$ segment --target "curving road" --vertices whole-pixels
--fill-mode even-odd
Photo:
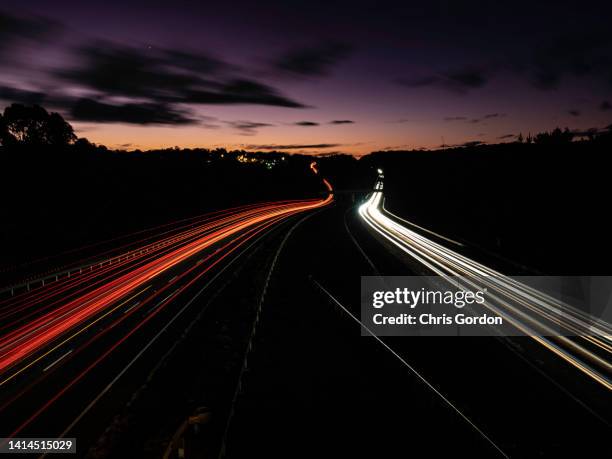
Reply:
[[[229,268],[249,249],[293,216],[327,206],[333,200],[331,192],[326,198],[262,203],[225,210],[163,227],[158,233],[105,254],[91,264],[75,263],[74,267],[48,274],[43,279],[29,283],[0,302],[0,414],[3,436],[66,436],[87,412],[138,360],[193,304],[194,300],[220,273]],[[72,397],[68,403],[60,403],[69,393]]]
[[[577,369],[608,389],[612,389],[612,326],[608,323],[500,273],[424,236],[413,229],[415,225],[391,213],[384,208],[383,182],[384,176],[380,170],[374,193],[358,208],[362,220],[381,237],[388,241],[401,252],[411,257],[436,274],[452,280],[453,284],[467,290],[486,289],[488,298],[483,307],[496,315],[504,318],[504,322],[512,327],[517,334],[527,335]],[[434,233],[436,237],[453,243],[457,243]]]

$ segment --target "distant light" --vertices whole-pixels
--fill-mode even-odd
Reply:
[[[383,172],[383,170],[379,168],[380,169],[377,169],[378,174],[382,174]]]

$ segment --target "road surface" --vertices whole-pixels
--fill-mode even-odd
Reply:
[[[424,236],[423,229],[391,213],[384,208],[383,181],[384,175],[380,174],[374,191],[365,203],[359,207],[359,213],[365,223],[382,237],[393,244],[396,248],[425,266],[433,273],[452,280],[455,286],[458,281],[465,290],[483,289],[487,290],[487,300],[483,308],[504,318],[504,323],[508,324],[525,335],[530,336],[540,344],[606,388],[612,391],[612,326],[605,322],[490,268]],[[446,238],[447,243],[457,243]],[[444,237],[436,234],[439,239]]]
[[[359,213],[360,196],[346,195],[330,206],[329,199],[264,204],[232,209],[169,225],[139,241],[114,249],[90,263],[80,262],[43,276],[45,280],[25,284],[0,303],[2,318],[2,384],[0,414],[3,436],[77,436],[80,456],[93,444],[94,457],[109,455],[159,457],[178,427],[199,407],[210,407],[214,420],[211,428],[216,444],[225,439],[227,456],[310,457],[362,454],[375,457],[463,455],[478,457],[556,457],[571,453],[593,456],[609,450],[609,389],[596,378],[532,338],[477,337],[419,338],[388,337],[383,341],[415,371],[411,371],[377,341],[361,336],[361,329],[338,305],[359,315],[359,276],[418,274],[425,265],[366,223]],[[382,207],[370,207],[393,221],[391,234],[403,242],[406,235],[395,224],[415,232],[407,239],[418,248],[441,251],[439,258],[460,257],[461,246],[388,215]],[[563,346],[568,358],[579,358],[582,366],[594,363]],[[218,292],[221,279],[226,287],[216,299],[201,300],[210,292]],[[439,394],[452,403],[478,430],[449,407]],[[476,260],[457,259],[473,268]],[[248,370],[239,371],[244,361]]]
[[[324,207],[333,201],[330,193],[327,198],[258,204],[217,212],[164,228],[159,234],[122,248],[88,266],[76,262],[74,269],[64,269],[55,276],[52,272],[36,283],[31,281],[0,302],[0,405],[1,429],[4,437],[69,437],[83,418],[115,385],[121,385],[123,375],[184,315],[194,315],[194,300],[220,273],[229,268],[247,251],[284,222],[300,214]]]

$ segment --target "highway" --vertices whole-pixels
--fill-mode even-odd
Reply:
[[[520,334],[529,336],[572,366],[608,389],[612,389],[612,325],[490,268],[424,236],[415,225],[387,211],[384,206],[384,176],[381,170],[374,191],[359,208],[359,213],[364,223],[399,250],[425,266],[434,274],[439,275],[465,290],[487,289],[487,300],[482,307],[500,316]]]
[[[343,308],[360,317],[360,275],[422,275],[422,265],[366,224],[357,210],[364,197],[337,194],[335,205],[313,216],[296,230],[280,258],[276,274],[266,296],[261,328],[249,360],[249,369],[229,435],[230,457],[253,455],[278,457],[300,444],[301,457],[356,455],[378,457],[439,457],[465,455],[472,457],[504,457],[478,431],[444,402],[441,393],[509,457],[561,457],[571,451],[590,456],[609,448],[609,390],[528,336],[474,336],[424,337],[387,336],[382,338],[392,352],[369,336],[363,336],[359,326]],[[432,390],[394,355],[394,351],[439,392]],[[418,230],[439,241],[441,236]]]
[[[103,254],[92,262],[73,262],[73,268],[61,267],[56,274],[48,272],[43,280],[29,282],[0,301],[0,416],[3,437],[45,436],[62,437],[69,436],[84,416],[115,386],[120,385],[123,375],[173,326],[188,312],[193,316],[196,298],[224,271],[228,269],[248,251],[292,217],[327,206],[334,200],[330,192],[325,198],[263,203],[224,210],[164,226],[158,233]]]
[[[358,315],[360,275],[417,274],[405,260],[409,258],[434,273],[448,276],[460,273],[472,282],[485,285],[501,299],[487,306],[515,323],[523,337],[384,338],[385,344],[404,359],[510,457],[556,456],[579,447],[587,455],[607,445],[609,386],[609,326],[584,315],[461,254],[460,243],[412,224],[385,210],[382,177],[359,208],[349,194],[325,198],[255,204],[220,211],[168,224],[83,260],[74,260],[6,292],[0,302],[0,426],[4,437],[77,437],[77,455],[147,457],[159,457],[175,430],[196,407],[210,407],[213,414],[212,448],[226,429],[228,458],[252,455],[284,456],[298,443],[304,456],[364,454],[380,457],[468,454],[501,458],[498,451],[381,345],[360,335],[359,327],[316,286],[321,284],[337,302]],[[550,337],[540,332],[550,327],[566,327],[567,336]],[[262,320],[252,335],[253,308],[262,305]],[[249,366],[237,391],[237,370],[244,360]],[[225,412],[233,403],[236,415],[227,425]],[[586,325],[592,333],[579,335]],[[586,433],[577,434],[577,426],[583,426]]]

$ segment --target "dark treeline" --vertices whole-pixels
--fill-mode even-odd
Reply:
[[[312,156],[281,153],[172,148],[142,152],[113,150],[76,137],[69,123],[37,106],[27,107],[13,104],[0,117],[0,195],[2,211],[0,268],[151,226],[213,210],[258,201],[318,196],[324,189],[319,179],[308,169]],[[519,137],[515,142],[493,145],[469,145],[432,151],[378,151],[357,159],[349,155],[334,155],[317,158],[322,173],[339,189],[366,189],[374,183],[377,168],[382,167],[386,174],[385,189],[389,208],[419,224],[472,243],[537,270],[560,273],[592,274],[595,266],[602,273],[608,273],[606,249],[609,230],[607,206],[612,146],[612,131],[571,132],[567,129]]]

